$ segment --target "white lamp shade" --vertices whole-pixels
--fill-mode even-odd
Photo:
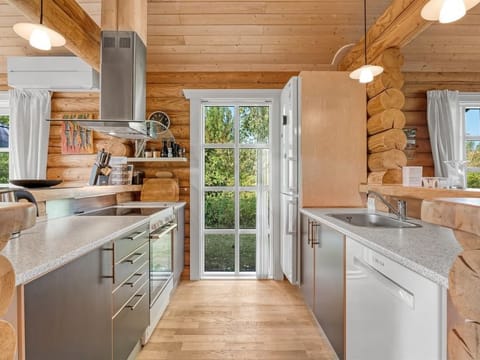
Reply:
[[[48,35],[44,29],[39,28],[35,28],[32,32],[30,36],[29,42],[31,46],[38,49],[47,51],[51,49],[51,43],[49,38]]]
[[[25,39],[29,41],[32,46],[37,48],[41,50],[50,50],[50,48],[47,48],[46,43],[45,36],[49,39],[50,45],[54,47],[63,46],[65,45],[66,41],[64,37],[55,31],[45,26],[39,24],[25,23],[18,23],[13,26],[13,30],[20,36]],[[40,45],[37,47],[36,45]]]
[[[443,23],[447,23],[455,21],[459,19],[465,15],[465,12],[472,8],[476,5],[480,3],[480,0],[431,0],[422,8],[421,15],[424,19],[432,21],[439,21]]]
[[[359,68],[353,71],[348,75],[352,79],[359,80],[360,83],[367,83],[372,81],[374,77],[382,73],[383,71],[383,67],[379,66],[371,65],[364,65]]]

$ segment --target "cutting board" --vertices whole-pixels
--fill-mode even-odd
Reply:
[[[174,178],[150,178],[144,180],[141,193],[141,201],[179,201],[179,189],[178,180]]]

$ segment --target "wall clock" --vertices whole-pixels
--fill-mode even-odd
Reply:
[[[161,130],[163,131],[168,129],[170,125],[170,119],[168,115],[165,112],[161,111],[155,111],[149,115],[148,120],[151,120],[156,121],[162,124],[164,127],[165,128]]]

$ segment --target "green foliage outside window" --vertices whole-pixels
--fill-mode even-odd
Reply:
[[[7,152],[0,152],[0,184],[4,184],[8,183],[9,177],[9,153]],[[9,116],[4,115],[0,115],[0,125],[4,125],[8,127],[9,123]]]
[[[480,141],[466,141],[466,158],[468,161],[468,167],[473,168],[480,168]],[[467,188],[480,188],[480,173],[476,172],[467,172]]]
[[[238,110],[239,120],[239,143],[243,145],[269,143],[269,106],[239,106]],[[235,229],[235,206],[234,191],[206,191],[204,201],[205,217],[204,221],[206,229]],[[219,148],[205,148],[205,169],[204,180],[205,186],[228,187],[235,186],[234,149]],[[234,117],[236,108],[232,106],[206,106],[204,110],[205,122],[205,144],[234,144],[235,140]],[[210,234],[205,236],[205,271],[234,271],[234,240],[231,234]],[[253,148],[240,148],[239,153],[239,167],[238,179],[240,187],[255,187],[257,183],[257,168],[258,154],[264,150]],[[240,214],[239,229],[256,229],[256,211],[257,195],[255,191],[245,191],[240,188],[239,199],[239,206]],[[241,234],[240,239],[240,271],[255,271],[256,251],[256,234]]]

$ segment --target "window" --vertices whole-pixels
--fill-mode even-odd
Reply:
[[[256,241],[269,241],[269,237],[259,237],[261,227],[257,223],[257,211],[270,213],[268,200],[270,189],[269,185],[270,163],[270,131],[271,105],[264,103],[229,102],[224,104],[207,103],[202,106],[203,140],[203,197],[204,205],[202,210],[203,216],[203,276],[235,275],[254,276],[256,269]],[[271,232],[267,224],[267,234]]]
[[[464,117],[465,121],[465,158],[468,162],[467,167],[467,188],[480,188],[480,108],[466,108]]]
[[[9,113],[8,92],[0,92],[0,183],[4,184],[8,183],[9,177]]]
[[[466,171],[466,184],[467,188],[480,188],[480,94],[468,93],[461,93],[459,98],[460,104],[461,117],[463,126],[463,139],[464,159],[468,161]]]

